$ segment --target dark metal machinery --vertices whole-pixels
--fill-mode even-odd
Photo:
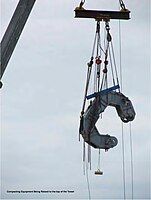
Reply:
[[[0,54],[1,52],[0,58],[0,81],[1,79],[2,77],[9,61],[17,43],[20,36],[26,23],[32,9],[36,0],[20,0],[11,19],[6,31],[4,35],[0,44],[0,50],[1,48]],[[0,89],[2,86],[1,80],[0,83]]]

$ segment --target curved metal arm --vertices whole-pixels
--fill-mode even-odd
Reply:
[[[132,104],[130,100],[120,92],[113,92],[113,91],[106,94],[100,95],[95,98],[92,103],[87,109],[85,112],[81,121],[80,132],[82,135],[85,141],[95,148],[106,149],[108,149],[113,147],[117,145],[117,139],[114,137],[108,136],[102,135],[100,135],[95,125],[98,119],[99,119],[99,115],[105,110],[107,106],[112,106],[116,108],[118,114],[122,121],[126,123],[135,119],[135,112]],[[107,146],[107,148],[106,147],[106,138],[110,137],[110,142]]]

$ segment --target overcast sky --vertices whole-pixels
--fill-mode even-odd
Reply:
[[[88,199],[88,194],[86,178],[83,174],[82,155],[82,141],[78,142],[79,117],[83,100],[86,71],[86,65],[91,55],[91,51],[95,28],[95,21],[91,19],[74,19],[74,8],[79,4],[79,0],[64,0],[60,1],[46,0],[37,0],[30,16],[6,70],[2,80],[4,85],[1,91],[1,118],[2,124],[1,145],[2,143],[1,152],[2,158],[1,162],[2,196],[3,199],[27,199],[31,198],[38,199]],[[150,134],[150,99],[150,28],[149,13],[150,5],[149,0],[140,1],[138,0],[124,0],[131,13],[131,20],[127,21],[121,22],[122,34],[122,57],[123,79],[123,93],[129,97],[132,101],[137,114],[136,119],[132,122],[132,126],[134,169],[134,199],[149,199],[150,191],[150,163],[149,156]],[[121,122],[114,108],[108,108],[98,123],[100,133],[107,133],[118,138],[119,142],[117,146],[107,152],[101,151],[101,168],[104,172],[104,176],[94,176],[97,165],[98,150],[92,149],[92,169],[89,173],[89,177],[91,194],[92,199],[123,199],[122,164],[121,131]],[[19,0],[0,0],[1,4],[1,39],[15,8]],[[130,152],[129,133],[129,125],[124,123],[125,152],[126,168],[126,195],[131,200]],[[118,9],[118,1],[112,0],[88,0],[85,6],[88,9]],[[74,190],[74,194],[17,194],[7,193],[7,190]],[[119,64],[119,60],[118,21],[111,21],[110,25],[115,44],[117,64]]]

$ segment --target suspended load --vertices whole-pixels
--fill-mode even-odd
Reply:
[[[87,80],[83,108],[81,113],[81,117],[79,133],[81,134],[85,142],[86,142],[91,146],[95,148],[107,150],[116,146],[118,142],[117,138],[113,136],[108,135],[100,134],[96,126],[96,122],[98,121],[100,114],[102,114],[108,106],[115,107],[118,115],[124,123],[130,122],[130,121],[134,120],[135,116],[135,112],[131,101],[125,95],[121,93],[120,88],[117,72],[116,64],[114,54],[112,39],[110,32],[109,22],[105,20],[105,43],[103,48],[101,43],[100,26],[100,21],[97,20],[96,31],[92,53],[91,59],[88,65]],[[93,89],[94,87],[93,93],[88,95],[89,85],[90,87],[90,81],[92,78],[92,70],[93,72]],[[111,71],[112,85],[111,87],[108,87],[110,81],[108,73],[109,69]],[[86,101],[88,101],[91,100],[87,109],[85,107]],[[96,53],[95,60],[95,66],[94,63],[94,53]],[[108,59],[109,56],[109,61]]]
[[[80,4],[75,10],[75,17],[82,18],[94,18],[96,21],[96,28],[91,58],[87,65],[87,76],[85,90],[84,99],[80,118],[79,139],[81,134],[84,140],[84,154],[83,161],[85,161],[85,143],[89,144],[88,145],[88,162],[90,162],[90,147],[95,147],[93,148],[99,149],[99,158],[100,156],[100,149],[104,149],[106,151],[111,148],[115,147],[118,143],[117,137],[106,134],[100,134],[96,126],[96,124],[101,115],[101,119],[104,112],[107,107],[110,106],[115,108],[122,122],[127,123],[134,120],[135,116],[135,111],[133,107],[132,103],[128,97],[124,95],[121,91],[118,75],[118,73],[114,51],[113,43],[113,39],[110,30],[110,19],[123,19],[127,20],[130,19],[130,12],[125,6],[122,0],[118,1],[120,2],[121,10],[119,11],[107,11],[89,10],[85,10],[83,7],[85,0],[82,0]],[[101,175],[104,173],[100,170],[99,166],[98,169],[95,173],[97,175]]]
[[[99,115],[103,112],[107,106],[112,106],[116,108],[118,114],[122,121],[126,123],[133,120],[135,116],[135,112],[131,102],[128,98],[121,93],[119,92],[112,91],[106,94],[101,94],[101,92],[95,97],[93,101],[84,113],[81,120],[80,129],[80,133],[83,137],[85,142],[87,142],[87,143],[95,148],[106,149],[112,148],[118,144],[117,140],[115,137],[108,135],[100,135],[95,125],[98,119],[99,119]]]

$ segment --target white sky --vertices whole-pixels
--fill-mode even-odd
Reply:
[[[38,199],[88,199],[88,194],[86,178],[83,174],[82,157],[82,141],[78,143],[78,138],[79,116],[83,99],[86,73],[86,65],[91,55],[91,49],[94,36],[95,26],[94,20],[90,19],[74,19],[74,8],[78,5],[79,1],[67,0],[57,1],[43,0],[37,0],[35,5],[15,50],[2,80],[4,85],[1,91],[2,132],[1,137],[1,158],[2,199],[27,199],[31,198]],[[125,0],[127,6],[131,11],[131,20],[122,22],[122,52],[123,74],[123,93],[131,99],[135,108],[137,115],[132,125],[134,160],[134,199],[149,199],[150,191],[150,164],[149,155],[150,133],[150,26],[149,16],[150,0],[138,1]],[[107,152],[101,151],[101,165],[104,175],[98,178],[94,175],[97,165],[97,157],[98,153],[94,148],[92,151],[92,169],[89,173],[90,186],[92,199],[123,199],[122,171],[121,130],[121,122],[113,108],[108,108],[104,114],[103,119],[99,121],[98,125],[100,132],[116,136],[120,143],[114,148]],[[0,0],[1,4],[1,38],[7,26],[14,10],[17,4],[18,0]],[[124,125],[126,170],[126,192],[127,198],[131,198],[130,154],[129,135],[129,125]],[[8,194],[6,190],[74,190],[74,194],[54,195],[50,194],[46,195],[40,194],[24,195],[26,194]],[[118,9],[118,1],[113,0],[103,1],[87,1],[85,8],[93,9]],[[118,22],[114,21],[110,23],[113,37],[115,41],[116,57],[119,61],[118,50]]]

